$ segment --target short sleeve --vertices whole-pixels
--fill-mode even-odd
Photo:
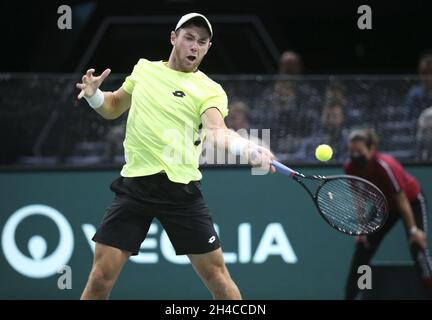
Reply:
[[[136,65],[135,65],[131,75],[127,76],[125,80],[122,85],[122,87],[128,94],[132,95],[137,79],[138,68],[139,64],[143,62],[143,59],[140,59]]]
[[[220,112],[224,119],[228,114],[228,99],[226,94],[224,90],[220,87],[219,87],[215,94],[209,96],[202,104],[200,108],[200,115],[202,115],[207,109],[212,108],[217,108]]]

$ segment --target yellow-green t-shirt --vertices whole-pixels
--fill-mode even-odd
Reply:
[[[201,180],[202,176],[199,170],[199,156],[201,152],[201,145],[196,142],[200,140],[201,116],[207,109],[214,107],[218,109],[224,118],[228,113],[227,97],[223,88],[200,71],[187,73],[176,71],[170,68],[162,61],[153,62],[141,58],[135,66],[131,75],[126,78],[122,86],[125,91],[132,95],[132,101],[128,116],[124,146],[126,162],[121,172],[121,176],[128,177],[146,176],[157,173],[163,170],[171,181],[185,184],[191,181]]]

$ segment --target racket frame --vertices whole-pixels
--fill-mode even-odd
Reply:
[[[319,213],[324,220],[333,228],[338,231],[351,236],[356,236],[370,234],[375,232],[382,228],[385,224],[388,217],[389,206],[386,198],[380,189],[373,184],[367,180],[360,177],[349,175],[333,175],[329,176],[313,175],[306,175],[292,169],[274,160],[273,159],[272,163],[276,168],[278,172],[282,174],[290,177],[301,185],[307,192],[311,197]],[[386,207],[383,220],[381,224],[375,229],[371,232],[355,233],[346,231],[342,228],[338,226],[333,223],[325,216],[320,207],[318,203],[318,195],[320,190],[327,182],[336,179],[347,179],[356,180],[369,185],[381,195]],[[303,183],[303,179],[313,180],[321,182],[316,189],[315,194],[309,189],[307,185]]]

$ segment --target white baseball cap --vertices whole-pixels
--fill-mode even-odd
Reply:
[[[194,18],[198,17],[202,19],[206,24],[210,32],[210,37],[214,36],[213,35],[212,27],[209,21],[204,15],[197,13],[189,13],[181,17],[177,24],[175,28],[175,32],[176,31],[184,24],[188,21]]]

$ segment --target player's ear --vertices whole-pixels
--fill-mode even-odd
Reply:
[[[174,46],[176,42],[177,36],[176,32],[172,31],[171,30],[170,41],[173,46]]]
[[[212,45],[212,42],[209,42],[208,45],[206,52],[206,55],[208,51]]]

